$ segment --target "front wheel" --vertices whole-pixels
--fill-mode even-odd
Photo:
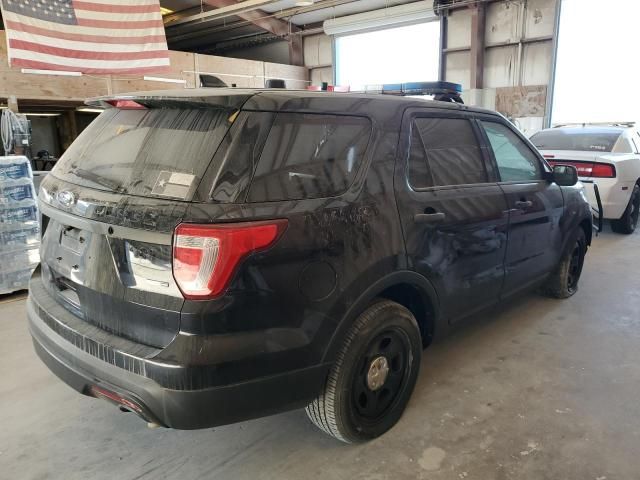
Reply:
[[[375,438],[388,430],[398,421],[406,406],[415,385],[419,369],[422,350],[421,336],[416,320],[410,311],[397,303],[387,300],[380,300],[373,304],[358,317],[345,339],[336,361],[329,374],[324,388],[318,397],[306,407],[307,415],[316,426],[330,435],[346,443],[360,442]]]
[[[543,289],[549,296],[562,299],[570,297],[577,292],[579,280],[582,272],[585,257],[587,249],[586,236],[584,230],[578,226],[577,236],[570,249],[565,253],[556,270],[549,278]]]
[[[611,223],[612,230],[617,233],[630,234],[634,232],[638,222],[640,211],[640,187],[635,184],[629,202],[625,211],[621,218],[617,220],[612,220]]]

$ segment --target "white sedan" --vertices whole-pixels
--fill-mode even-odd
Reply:
[[[640,208],[640,134],[633,123],[621,123],[619,124],[585,124],[557,127],[540,131],[532,136],[531,140],[551,165],[568,164],[576,167],[581,181],[586,184],[595,183],[598,187],[602,202],[605,220],[610,218],[613,232],[632,234],[637,225]],[[593,189],[587,187],[587,194],[593,207],[597,208]]]

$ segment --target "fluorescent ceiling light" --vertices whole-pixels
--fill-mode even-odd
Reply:
[[[168,15],[174,13],[174,11],[168,8],[160,6],[160,11],[162,16]]]
[[[92,113],[101,113],[105,110],[104,109],[88,107],[77,107],[76,110],[77,112]]]
[[[347,34],[396,26],[406,25],[435,20],[439,18],[433,9],[433,2],[424,0],[416,2],[347,16],[326,20],[323,24],[324,32],[328,35],[336,35]]]
[[[29,69],[23,68],[20,73],[27,74],[53,75],[66,76],[82,76],[82,72],[62,71],[47,70],[37,69]]]
[[[306,6],[310,6],[314,4],[314,0],[299,0],[295,2],[295,6],[303,7]]]
[[[182,84],[186,84],[186,80],[182,79],[176,79],[160,77],[148,76],[144,76],[144,80],[148,81],[152,81],[170,83]]]
[[[50,112],[36,113],[28,112],[30,113],[21,113],[22,115],[29,116],[48,117],[52,117],[59,116],[62,114],[60,113],[54,113]]]

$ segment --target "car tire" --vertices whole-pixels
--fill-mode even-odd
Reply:
[[[415,318],[409,310],[397,303],[387,300],[379,300],[366,309],[357,319],[349,331],[339,352],[320,395],[306,407],[306,414],[316,426],[328,434],[346,443],[358,443],[378,437],[396,424],[404,411],[415,385],[419,370],[422,351],[421,335]]]
[[[640,211],[640,187],[635,184],[631,195],[630,200],[624,213],[620,219],[611,221],[612,230],[617,233],[630,234],[634,232],[636,228]]]
[[[570,297],[577,292],[580,276],[582,272],[585,257],[587,249],[586,236],[584,230],[579,226],[577,234],[569,249],[564,254],[556,270],[548,279],[543,289],[545,293],[554,298],[562,299]]]

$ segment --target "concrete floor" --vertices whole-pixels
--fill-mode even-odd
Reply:
[[[345,446],[316,430],[301,411],[209,430],[190,432],[148,428],[132,414],[121,414],[110,404],[78,395],[47,370],[34,355],[25,324],[24,298],[4,298],[0,307],[0,479],[162,479],[166,478],[267,479],[519,479],[572,479],[589,480],[640,479],[640,234],[625,236],[607,233],[596,239],[589,253],[579,293],[568,301],[558,301],[531,294],[464,324],[445,340],[426,350],[416,391],[400,423],[386,435],[365,445]]]

